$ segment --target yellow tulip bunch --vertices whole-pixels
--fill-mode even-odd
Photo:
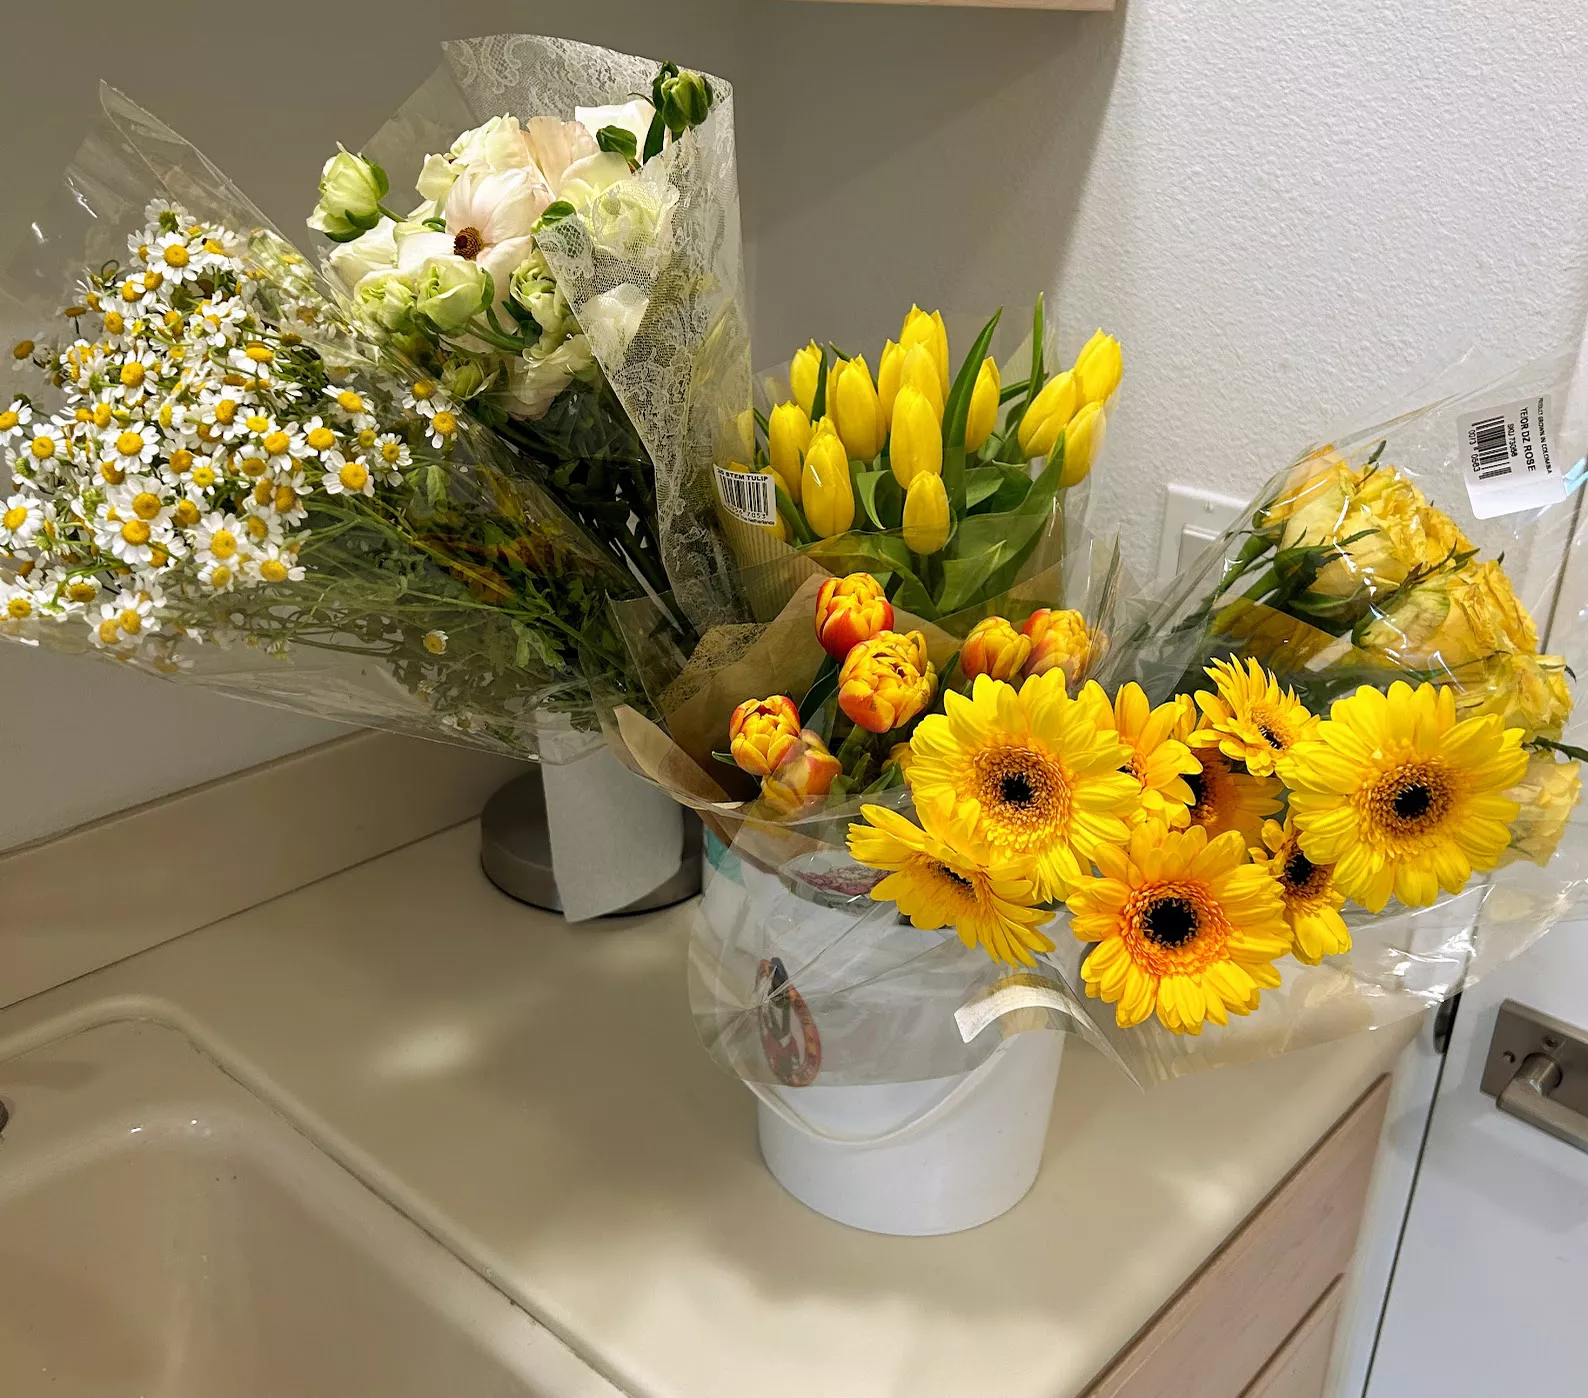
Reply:
[[[825,563],[862,561],[871,572],[898,577],[906,607],[929,619],[982,601],[1008,586],[1035,545],[1061,491],[1085,479],[1103,444],[1105,406],[1123,374],[1119,341],[1098,330],[1069,369],[1051,378],[1046,374],[1041,299],[1034,318],[1032,366],[1024,379],[1007,385],[988,349],[998,319],[995,315],[956,368],[942,314],[912,306],[895,338],[884,343],[874,378],[868,358],[809,343],[795,353],[789,369],[789,397],[757,420],[757,448],[754,469],[774,478],[779,507],[771,531]]]

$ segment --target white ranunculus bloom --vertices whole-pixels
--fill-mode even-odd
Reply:
[[[629,102],[621,104],[575,108],[575,119],[594,137],[603,127],[614,126],[632,133],[635,137],[637,157],[642,157],[646,140],[654,114],[654,108],[650,102],[642,98],[637,98]]]
[[[502,408],[513,416],[533,420],[543,416],[557,396],[577,377],[590,375],[594,369],[594,359],[585,336],[575,334],[562,341],[556,348],[542,356],[528,354],[510,364],[504,386],[494,395]]]
[[[668,186],[660,197],[642,180],[630,179],[612,185],[596,197],[584,212],[595,246],[607,255],[655,263],[670,247],[672,213],[678,199],[677,190]]]
[[[391,267],[370,270],[352,289],[355,303],[361,315],[388,331],[398,331],[406,325],[415,300],[413,288],[408,279]]]
[[[588,300],[580,309],[579,322],[594,354],[603,364],[612,365],[621,361],[639,328],[650,300],[641,289],[631,283],[623,283]]]
[[[395,267],[397,259],[395,235],[396,225],[391,219],[382,217],[376,226],[353,241],[338,244],[328,256],[328,263],[346,289],[351,289],[371,272]]]
[[[533,317],[548,345],[553,344],[576,327],[567,301],[556,281],[543,254],[538,250],[515,271],[511,281],[510,290],[513,300]]]
[[[497,300],[505,300],[510,294],[511,277],[533,252],[533,227],[553,197],[532,166],[499,171],[465,170],[452,185],[444,206],[445,231],[405,232],[398,240],[398,270],[410,275],[423,263],[436,257],[455,256],[474,262],[492,277]]]
[[[460,331],[482,310],[484,299],[484,275],[477,262],[449,254],[427,258],[413,274],[414,308],[427,317],[444,333]]]

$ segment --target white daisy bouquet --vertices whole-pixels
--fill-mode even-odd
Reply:
[[[536,712],[547,705],[588,723],[582,667],[618,660],[604,611],[607,589],[634,585],[495,444],[424,393],[351,326],[312,269],[192,148],[116,92],[104,91],[105,120],[67,174],[67,198],[36,225],[50,232],[8,272],[4,285],[29,331],[11,352],[14,388],[0,396],[6,487],[0,491],[0,633],[23,642],[89,652],[334,717],[468,740],[522,756],[536,752]],[[73,242],[87,254],[75,275],[61,264]],[[40,300],[55,313],[37,321]]]
[[[538,36],[514,35],[449,42],[436,73],[356,155],[343,149],[325,164],[312,225],[336,242],[325,263],[365,329],[415,365],[430,405],[468,415],[508,442],[540,485],[653,594],[674,592],[686,619],[709,622],[722,610],[725,556],[712,505],[710,471],[719,438],[749,406],[748,337],[743,316],[731,90],[720,79],[591,46]],[[418,202],[392,191],[411,184]]]

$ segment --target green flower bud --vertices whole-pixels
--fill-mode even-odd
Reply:
[[[685,70],[660,81],[660,110],[667,127],[676,138],[692,127],[702,124],[708,116],[713,99],[713,93],[708,79],[693,71]]]

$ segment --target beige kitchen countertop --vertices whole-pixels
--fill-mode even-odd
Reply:
[[[76,1025],[129,1016],[161,1018],[187,1030],[234,1074],[296,1118],[321,1145],[493,1281],[625,1390],[645,1398],[962,1398],[1070,1398],[1083,1389],[1379,1074],[1389,1069],[1411,1032],[1381,1031],[1249,1066],[1208,1072],[1141,1093],[1076,1039],[1066,1050],[1043,1172],[1033,1192],[1009,1214],[975,1231],[938,1239],[893,1239],[852,1231],[812,1213],[783,1193],[758,1160],[753,1097],[714,1066],[696,1042],[687,1004],[684,955],[691,908],[576,928],[505,899],[479,874],[473,823],[438,834],[0,1011],[0,1058]]]

